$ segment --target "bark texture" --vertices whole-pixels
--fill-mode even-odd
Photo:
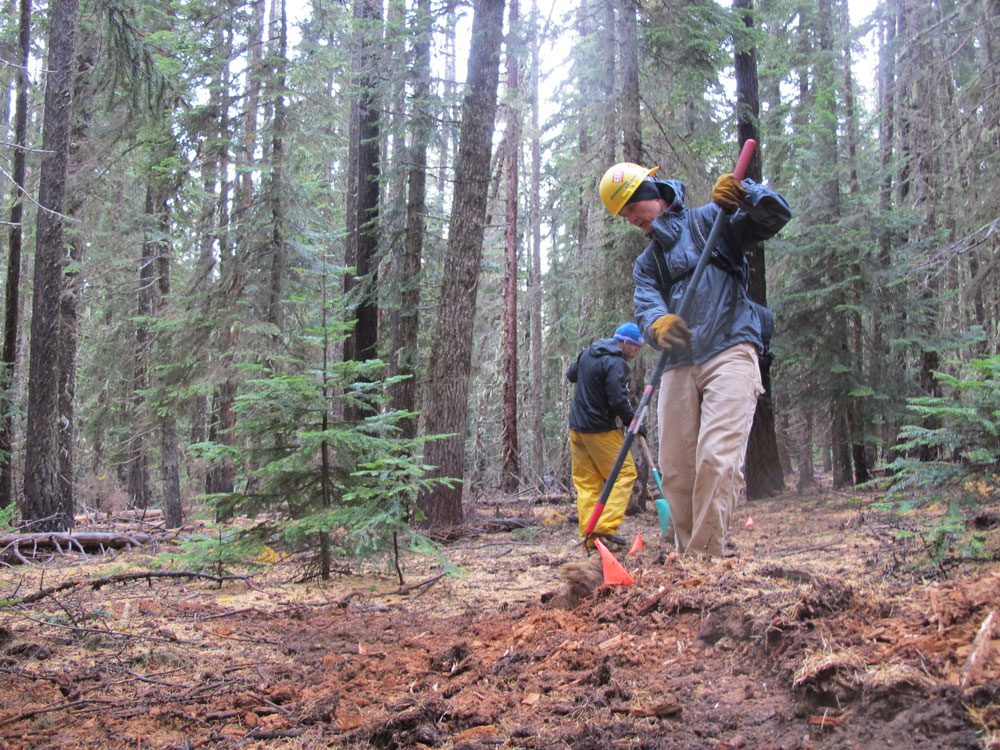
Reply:
[[[770,360],[763,356],[759,365],[765,391],[758,400],[747,449],[746,466],[747,494],[749,498],[760,498],[772,496],[784,489],[784,477],[779,456],[775,427],[774,402],[770,376]],[[736,38],[735,67],[737,94],[737,128],[740,147],[750,138],[760,143],[759,117],[760,107],[756,48],[750,45],[748,34]],[[748,249],[747,254],[750,270],[748,291],[751,299],[766,306],[767,300],[764,248],[762,243]],[[734,0],[733,8],[742,12],[743,23],[749,31],[753,27],[753,0]],[[762,180],[762,155],[759,147],[751,159],[746,176],[758,183]]]
[[[467,78],[467,91],[463,100],[461,126],[455,168],[455,183],[452,212],[444,266],[448,270],[443,279],[428,376],[430,386],[425,413],[427,434],[448,436],[428,442],[424,462],[436,467],[432,476],[456,479],[452,488],[441,487],[422,495],[419,502],[430,526],[456,524],[462,521],[462,482],[473,337],[462,333],[474,317],[482,251],[493,130],[495,122],[504,0],[476,0]]]
[[[60,502],[57,419],[58,408],[59,359],[58,355],[60,300],[63,291],[64,239],[64,209],[71,122],[77,24],[78,0],[54,0],[50,8],[42,157],[38,202],[42,207],[38,212],[29,370],[29,384],[24,493],[20,513],[33,530],[63,530],[73,527],[73,515],[66,513]]]

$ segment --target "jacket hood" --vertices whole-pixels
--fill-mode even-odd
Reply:
[[[623,356],[621,348],[618,341],[612,338],[602,339],[593,343],[590,348],[592,353],[596,356]]]
[[[668,210],[678,210],[683,205],[685,189],[684,183],[676,179],[658,180],[654,178],[650,178],[654,183],[661,196],[668,204]]]

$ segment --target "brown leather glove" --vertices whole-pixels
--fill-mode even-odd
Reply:
[[[650,332],[659,347],[664,351],[669,351],[689,345],[691,338],[691,334],[684,320],[676,314],[668,314],[656,319],[650,327]]]
[[[712,196],[712,201],[729,213],[733,213],[744,205],[747,195],[746,190],[733,174],[727,173],[719,176],[713,189]]]

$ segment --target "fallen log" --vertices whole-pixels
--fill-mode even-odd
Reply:
[[[47,532],[13,533],[0,535],[0,560],[9,563],[28,563],[30,558],[43,554],[55,553],[64,555],[74,551],[82,553],[93,552],[102,553],[109,549],[116,549],[136,547],[149,542],[152,538],[151,534],[141,533],[129,534],[111,531],[107,532],[87,531],[89,532]]]

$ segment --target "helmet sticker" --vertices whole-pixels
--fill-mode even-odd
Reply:
[[[621,183],[624,178],[624,170],[620,169],[614,171],[612,178],[612,183]]]

